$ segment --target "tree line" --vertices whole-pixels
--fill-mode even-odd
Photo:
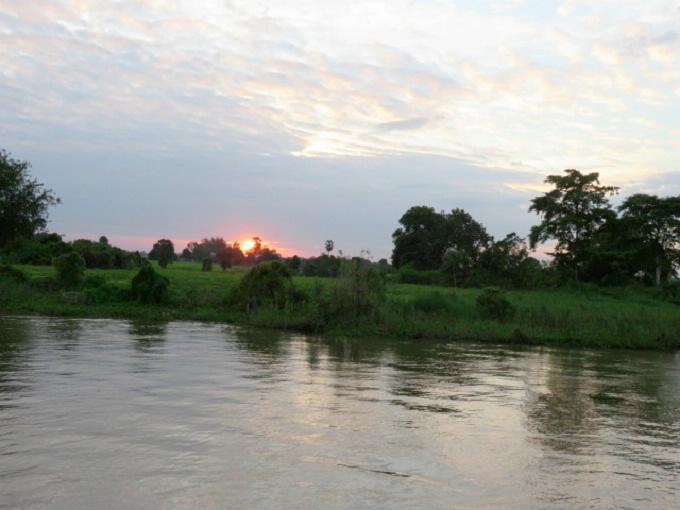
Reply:
[[[585,174],[570,168],[562,174],[548,176],[545,181],[552,189],[532,200],[529,209],[540,217],[540,223],[532,227],[527,241],[513,232],[496,241],[479,222],[463,209],[437,212],[433,207],[413,206],[399,219],[400,226],[393,234],[392,264],[408,277],[409,270],[438,271],[445,281],[453,285],[497,285],[523,287],[569,282],[590,282],[606,285],[623,285],[635,282],[659,285],[676,277],[680,258],[680,196],[661,197],[647,194],[635,194],[627,198],[615,209],[608,200],[619,191],[618,187],[601,185],[598,172]],[[542,243],[553,243],[552,262],[540,262],[529,253]]]
[[[534,287],[563,284],[570,281],[612,285],[625,285],[635,282],[659,286],[677,277],[680,260],[680,195],[664,197],[639,193],[628,197],[615,209],[609,200],[620,191],[617,187],[599,184],[599,173],[583,173],[571,168],[558,175],[549,175],[545,181],[551,189],[532,200],[529,210],[539,216],[539,223],[531,228],[527,240],[513,232],[497,240],[465,210],[457,208],[447,212],[424,206],[411,207],[403,214],[393,235],[392,265],[385,258],[373,264],[367,254],[352,259],[377,265],[385,272],[396,270],[401,281],[411,283],[442,283],[454,286],[475,286]],[[61,202],[52,191],[30,176],[30,163],[12,158],[7,152],[0,150],[0,257],[8,263],[45,265],[63,254],[78,253],[87,268],[127,268],[144,265],[144,253],[126,251],[111,245],[104,235],[96,241],[82,239],[66,243],[60,235],[46,231],[49,208]],[[307,259],[296,256],[285,259],[258,237],[253,238],[250,248],[244,251],[238,243],[229,243],[219,236],[189,243],[178,255],[171,240],[159,239],[151,248],[147,258],[165,267],[177,259],[202,263],[204,270],[211,270],[213,262],[225,270],[233,266],[254,265],[269,261],[284,261],[293,273],[311,276],[337,277],[345,257],[340,249],[335,256],[333,240],[325,241],[325,253]],[[552,246],[551,261],[538,261],[530,252],[545,242]]]

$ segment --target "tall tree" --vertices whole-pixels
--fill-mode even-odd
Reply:
[[[30,238],[35,234],[44,230],[47,224],[48,208],[61,202],[54,194],[52,190],[46,188],[35,179],[30,176],[30,166],[28,162],[14,159],[5,151],[0,149],[0,249],[9,242],[19,237]]]
[[[326,240],[325,243],[325,249],[328,255],[330,255],[334,248],[334,241],[332,240]]]
[[[660,286],[662,281],[662,273],[665,268],[669,273],[680,260],[680,195],[672,197],[660,198],[654,195],[642,194],[636,194],[627,198],[618,209],[622,214],[622,219],[627,222],[636,237],[641,240],[640,248],[648,253],[653,259],[656,286]]]
[[[599,173],[584,174],[574,169],[568,169],[561,175],[549,175],[544,182],[553,186],[553,189],[541,196],[533,199],[529,211],[534,211],[542,217],[541,224],[532,227],[529,238],[531,248],[535,248],[537,244],[552,240],[557,241],[554,255],[559,263],[570,268],[577,282],[579,278],[579,266],[585,259],[593,236],[601,226],[615,217],[607,197],[618,193],[618,187],[599,185]]]

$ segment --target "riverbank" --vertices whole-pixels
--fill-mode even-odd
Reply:
[[[21,313],[71,317],[107,317],[154,320],[192,320],[220,322],[334,335],[377,336],[418,339],[466,340],[543,345],[563,345],[594,348],[616,348],[665,350],[680,348],[680,307],[662,300],[654,292],[636,288],[551,289],[507,292],[507,298],[515,309],[514,316],[500,320],[487,318],[476,302],[481,290],[387,283],[383,302],[373,316],[339,321],[321,321],[317,296],[321,293],[329,293],[335,283],[334,279],[295,276],[292,282],[304,298],[300,303],[280,309],[265,306],[252,311],[237,310],[227,305],[229,290],[237,285],[244,273],[242,269],[202,272],[198,264],[176,263],[166,269],[156,269],[170,281],[170,297],[165,305],[146,305],[123,298],[137,270],[87,270],[87,277],[99,280],[99,287],[83,293],[65,293],[49,287],[54,268],[46,266],[14,266],[28,278],[23,283],[6,276],[0,279],[0,313]]]

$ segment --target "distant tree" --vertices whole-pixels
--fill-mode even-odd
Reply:
[[[476,270],[475,278],[478,284],[491,285],[497,285],[503,287],[530,287],[536,284],[541,275],[542,269],[539,261],[529,256],[529,250],[524,239],[513,232],[501,240],[492,242],[487,249],[481,252]]]
[[[208,257],[203,260],[202,265],[202,271],[207,272],[213,271],[212,270],[212,265],[213,263],[212,259]]]
[[[298,272],[300,269],[302,265],[302,261],[300,257],[296,255],[294,255],[287,260],[289,269],[294,272]]]
[[[70,252],[54,258],[53,262],[57,275],[57,280],[61,286],[67,289],[77,289],[81,288],[84,282],[85,264],[85,260],[78,253]]]
[[[99,243],[105,246],[108,246],[109,244],[108,238],[105,236],[101,236],[99,239]]]
[[[459,263],[469,264],[476,260],[480,252],[489,242],[491,238],[481,224],[472,218],[470,214],[461,209],[453,209],[450,213],[436,212],[432,207],[416,206],[409,209],[399,221],[402,226],[393,233],[394,250],[392,256],[392,264],[397,268],[408,264],[418,269],[439,269],[442,265],[445,254],[455,253]]]
[[[0,248],[4,247],[8,242],[19,237],[30,238],[35,234],[44,230],[47,224],[48,208],[61,202],[54,194],[52,190],[46,188],[29,174],[30,166],[28,162],[13,159],[6,151],[0,149]]]
[[[326,240],[325,245],[325,251],[326,251],[328,255],[330,255],[334,248],[334,241],[332,240]]]
[[[167,239],[160,239],[154,244],[149,256],[149,260],[157,260],[160,267],[165,268],[175,259],[174,246],[171,240]]]
[[[441,237],[444,219],[443,215],[436,212],[434,208],[423,206],[414,206],[407,210],[405,214],[399,220],[401,227],[395,230],[392,236],[394,244],[392,263],[397,268],[407,264],[412,264],[419,269],[430,269],[437,268],[441,265],[444,247]]]
[[[541,196],[533,199],[529,210],[538,213],[542,218],[541,224],[532,227],[530,235],[530,245],[533,250],[537,244],[552,240],[558,241],[553,255],[560,264],[569,268],[575,280],[579,281],[579,266],[585,261],[595,233],[609,220],[616,217],[606,197],[617,194],[618,187],[599,185],[599,173],[583,174],[577,170],[569,169],[564,171],[564,175],[549,175],[544,182],[552,185],[553,189]]]
[[[655,276],[654,281],[657,286],[662,285],[662,271],[670,272],[675,264],[680,261],[680,195],[672,197],[660,198],[654,195],[642,194],[636,194],[627,198],[618,209],[622,212],[622,219],[629,227],[634,236],[640,240],[639,248],[648,254],[653,261]]]

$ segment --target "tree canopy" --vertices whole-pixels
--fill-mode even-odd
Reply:
[[[553,189],[532,200],[529,210],[541,215],[542,220],[540,224],[532,227],[529,238],[531,247],[535,248],[537,244],[552,240],[557,242],[554,254],[558,263],[566,265],[572,269],[575,279],[578,280],[578,268],[585,258],[594,234],[608,221],[616,218],[615,212],[611,208],[607,197],[619,192],[617,187],[599,185],[599,173],[583,174],[577,170],[569,169],[564,171],[564,175],[550,175],[545,179],[546,183],[552,185]]]
[[[468,213],[462,209],[453,209],[450,213],[436,212],[434,208],[425,206],[413,206],[398,220],[401,225],[393,234],[394,247],[391,261],[396,268],[408,264],[420,269],[436,269],[441,266],[444,256],[447,252],[455,252],[466,258],[475,259],[483,247],[487,246],[491,239],[485,228]]]
[[[30,166],[28,162],[14,159],[5,151],[0,149],[0,249],[16,238],[30,238],[37,233],[44,231],[47,225],[48,211],[50,207],[60,203],[60,199],[55,196],[54,192],[30,176]]]

